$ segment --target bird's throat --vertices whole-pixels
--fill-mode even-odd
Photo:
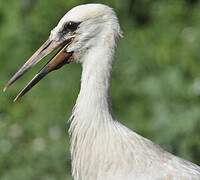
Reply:
[[[109,125],[112,121],[112,116],[110,111],[109,96],[110,73],[112,65],[112,55],[110,52],[98,51],[97,49],[96,54],[88,53],[84,60],[83,65],[81,81],[81,88],[72,115],[70,128],[71,142],[72,164],[72,168],[74,176],[77,176],[85,172],[80,172],[81,169],[87,171],[91,168],[89,167],[83,167],[85,161],[89,161],[96,158],[91,156],[93,152],[92,148],[96,148],[94,142],[99,138],[98,142],[102,144],[100,141],[105,139],[97,134],[102,134],[102,130],[104,132],[108,131]]]
[[[90,124],[94,121],[103,121],[108,120],[107,116],[110,116],[109,92],[110,80],[110,73],[112,66],[112,54],[108,53],[107,53],[102,50],[102,52],[97,51],[96,55],[88,53],[82,65],[82,66],[81,89],[77,99],[73,114],[77,119],[82,123],[88,123]],[[80,118],[84,120],[79,120]]]

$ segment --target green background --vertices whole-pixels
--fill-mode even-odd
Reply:
[[[177,155],[194,162],[200,165],[200,4],[199,0],[101,0],[92,2],[104,3],[113,7],[118,14],[125,37],[120,41],[116,56],[113,73],[111,90],[113,107],[116,117],[124,124],[137,132],[159,144],[165,149]],[[11,101],[19,91],[33,76],[46,61],[43,61],[29,72],[5,93],[0,92],[0,180],[58,180],[71,179],[70,170],[69,138],[67,132],[69,126],[67,122],[79,91],[81,67],[79,64],[73,64],[51,74],[37,85],[22,101],[15,103]],[[65,13],[74,6],[85,3],[90,1],[72,0],[0,0],[0,90],[12,75],[25,61],[47,38],[51,30]]]

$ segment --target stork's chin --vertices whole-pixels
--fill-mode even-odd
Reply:
[[[58,49],[57,53],[54,56],[35,76],[25,87],[25,88],[21,90],[14,100],[15,102],[19,99],[29,91],[34,86],[50,72],[60,68],[64,65],[69,63],[72,61],[73,57],[73,52],[67,52],[67,48],[71,43],[73,39],[72,38],[61,42],[48,39],[27,61],[14,75],[7,83],[5,87],[4,86],[4,91],[18,79],[26,72],[32,67],[49,54],[55,50]]]

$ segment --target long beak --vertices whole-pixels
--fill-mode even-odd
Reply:
[[[67,47],[71,41],[71,40],[66,41],[62,43],[61,43],[54,41],[47,40],[31,57],[14,75],[7,83],[5,87],[4,86],[4,91],[18,79],[26,72],[32,67],[38,63],[38,62],[57,48],[60,48],[56,55],[45,65],[25,87],[17,96],[14,101],[16,101],[21,97],[24,95],[35,85],[42,79],[50,72],[52,71],[60,68],[65,64],[69,63],[73,53],[68,53],[66,50]]]

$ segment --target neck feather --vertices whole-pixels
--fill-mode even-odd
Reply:
[[[73,120],[71,126],[72,127],[74,122],[76,124],[81,123],[87,125],[102,123],[106,121],[112,120],[110,109],[109,92],[110,81],[110,77],[112,66],[112,60],[114,51],[114,47],[107,47],[103,46],[98,46],[90,50],[85,57],[83,61],[82,67],[81,88],[72,115]]]
[[[120,29],[117,18],[115,16],[112,20],[107,23],[106,28],[102,29],[102,32],[98,34],[92,43],[92,44],[85,54],[81,61],[82,63],[82,67],[81,88],[72,115],[70,132],[73,133],[73,130],[77,124],[83,124],[88,126],[101,124],[107,121],[112,121],[111,111],[110,110],[109,97],[109,93],[110,77],[114,52],[115,50],[116,42],[121,35],[120,33]]]
[[[112,116],[110,111],[109,96],[110,72],[111,74],[113,51],[114,53],[114,47],[110,49],[111,48],[103,46],[97,47],[90,50],[86,56],[83,62],[82,67],[81,88],[72,114],[70,127],[69,132],[71,136],[71,142],[72,164],[72,172],[75,177],[79,176],[84,173],[79,171],[88,168],[83,168],[85,159],[89,160],[87,156],[90,154],[90,150],[88,149],[95,140],[98,133],[107,129],[108,124],[113,122]]]
[[[103,37],[101,41],[98,41],[98,45],[96,45],[91,49],[90,49],[82,60],[82,68],[81,87],[71,118],[71,123],[69,131],[71,138],[72,169],[72,174],[76,180],[83,179],[91,180],[91,177],[87,177],[94,172],[92,172],[93,166],[98,166],[97,170],[94,175],[92,179],[97,179],[98,173],[104,169],[100,168],[103,166],[104,162],[108,160],[105,156],[100,164],[99,156],[106,153],[107,145],[110,144],[108,136],[109,137],[116,133],[113,129],[115,122],[112,117],[110,108],[109,95],[110,75],[111,73],[113,56],[115,48],[116,40],[115,35],[116,34],[112,33],[102,37]],[[104,134],[104,137],[101,135]]]

